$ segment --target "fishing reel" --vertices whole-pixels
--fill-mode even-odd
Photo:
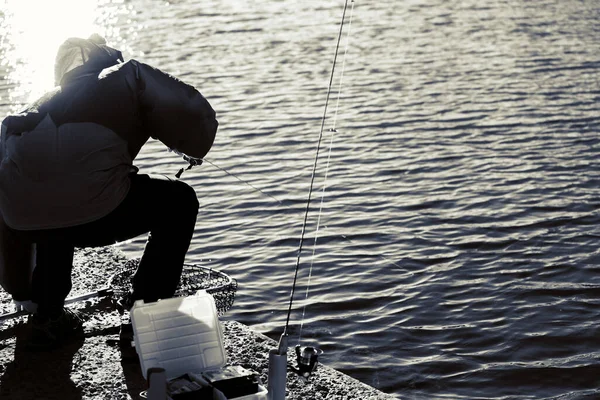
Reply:
[[[311,346],[304,346],[296,345],[295,349],[297,360],[297,368],[291,367],[291,369],[307,381],[309,379],[311,374],[316,370],[318,363],[318,358],[323,352],[322,350]]]

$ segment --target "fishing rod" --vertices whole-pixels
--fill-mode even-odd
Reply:
[[[286,322],[277,347],[269,351],[268,388],[272,400],[281,400],[285,399],[287,371],[288,331],[301,258],[312,195],[326,120],[328,108],[339,51],[349,0],[345,0],[331,71],[317,145],[311,176],[310,183],[297,255],[293,282],[289,300]],[[316,367],[317,359],[322,351],[313,347],[301,348],[299,344],[295,347],[298,364],[297,372],[303,377],[308,378],[310,374]],[[332,142],[335,129],[331,129],[332,137]],[[354,11],[354,0],[350,0]],[[328,157],[327,169],[329,164]]]
[[[330,139],[329,148],[323,182],[323,186],[319,208],[315,234],[313,248],[305,294],[305,300],[308,300],[312,274],[316,252],[319,228],[321,223],[321,219],[325,196],[326,184],[328,177],[332,151],[334,135],[337,131],[336,126],[342,90],[343,79],[344,75],[349,44],[354,10],[354,0],[352,0],[352,7],[349,22],[345,48],[342,63],[342,67],[339,82],[337,99],[333,119],[332,126],[329,131],[332,132]],[[301,340],[307,302],[305,302],[303,309],[298,337],[298,344]],[[316,361],[320,350],[317,349],[312,351]],[[302,359],[297,345],[296,350],[298,360]],[[341,36],[341,28],[340,29],[340,37],[338,37],[338,44],[336,50],[336,55],[339,48],[339,39]],[[345,19],[342,19],[341,27],[342,27]],[[323,120],[326,118],[324,112]]]
[[[294,278],[292,288],[290,295],[289,304],[285,327],[280,340],[280,353],[281,351],[281,344],[283,340],[287,335],[297,280],[303,246],[304,242],[307,223],[311,202],[315,178],[320,154],[320,150],[324,131],[328,107],[339,50],[344,24],[348,4],[348,0],[346,0],[343,11],[340,26],[329,82],[321,124],[315,157],[312,170],[308,195],[304,216],[299,246],[296,261]],[[332,137],[336,130],[332,129]],[[355,0],[351,0],[353,5]]]
[[[351,25],[354,8],[354,0],[345,0],[330,76],[314,161],[311,175],[309,188],[298,249],[292,287],[289,298],[288,310],[285,325],[277,346],[269,351],[268,390],[270,400],[285,400],[288,341],[288,332],[302,254],[315,179],[325,127],[328,109],[344,26],[349,2],[353,5],[350,20]],[[306,379],[316,367],[318,357],[323,351],[313,347],[302,347],[298,344],[295,348],[298,362],[298,369],[293,369]],[[255,190],[283,204],[280,200],[245,181],[224,169],[205,159],[191,159],[183,156],[189,163],[187,169],[181,168],[176,175],[178,179],[183,172],[205,161],[251,187]],[[330,148],[326,166],[325,180],[327,179],[334,133],[336,133],[335,125],[339,106],[343,73],[343,68],[335,113],[333,127],[329,130],[331,134]],[[318,232],[322,210],[325,188],[324,184],[317,224],[317,232]],[[317,240],[316,233],[313,251],[313,261]],[[309,276],[309,283],[313,265],[311,260]],[[345,62],[348,46],[346,46],[343,65],[345,66]],[[350,33],[348,29],[348,41]],[[306,294],[308,296],[309,285]],[[342,235],[344,239],[349,239]]]

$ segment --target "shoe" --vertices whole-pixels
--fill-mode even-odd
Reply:
[[[32,350],[41,350],[57,348],[73,339],[83,337],[83,320],[77,312],[63,307],[62,313],[57,318],[42,317],[37,314],[33,314],[30,318],[31,333],[27,347]]]
[[[134,334],[133,330],[132,323],[122,323],[120,327],[119,338],[119,342],[121,347],[132,347],[132,344],[134,340]]]
[[[139,357],[137,353],[136,349],[134,345],[134,333],[133,328],[131,323],[123,323],[120,328],[119,337],[119,348],[121,352],[121,357],[122,361],[131,362],[139,362]]]

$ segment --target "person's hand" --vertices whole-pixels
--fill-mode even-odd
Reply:
[[[202,165],[204,159],[191,157],[185,154],[173,149],[169,148],[169,151],[175,152],[176,154],[181,155],[184,160],[188,162],[188,164],[189,164],[187,168],[181,168],[175,175],[175,177],[179,179],[183,173],[183,172],[192,168],[192,167]]]
[[[168,150],[175,153],[179,155],[192,166],[197,166],[202,165],[204,159],[191,157],[181,152],[171,148],[168,149]]]
[[[189,163],[190,165],[195,166],[202,165],[203,161],[203,159],[190,157],[184,154],[182,154],[183,159]]]

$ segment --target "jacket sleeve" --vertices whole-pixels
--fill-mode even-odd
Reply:
[[[194,158],[202,158],[208,153],[214,141],[218,125],[215,112],[207,100],[193,87],[168,74],[146,64],[135,62],[137,69],[137,78],[140,85],[139,99],[141,108],[141,115],[144,127],[152,137],[159,140],[169,148]]]

